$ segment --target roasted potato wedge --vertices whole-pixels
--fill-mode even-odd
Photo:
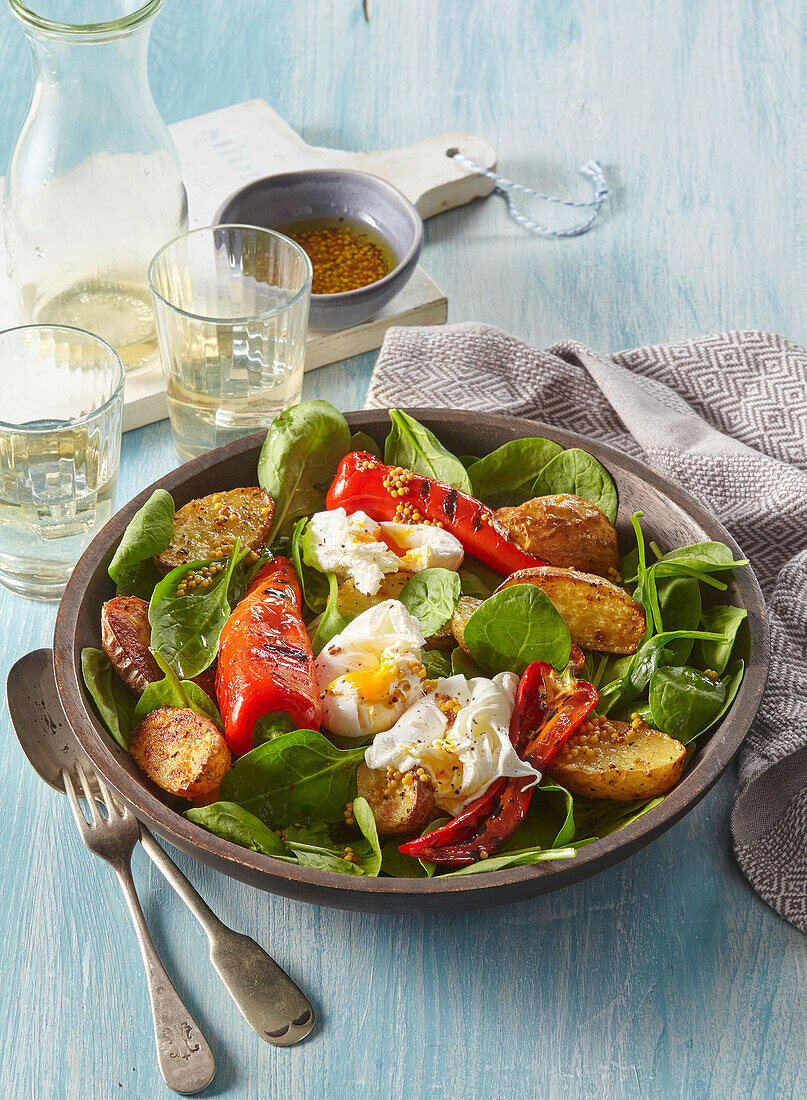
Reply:
[[[363,763],[358,767],[357,778],[358,794],[366,799],[371,808],[379,834],[383,836],[392,836],[422,830],[435,815],[434,793],[431,787],[424,783],[412,772],[411,784],[402,777],[393,777],[392,783],[385,769],[370,769]]]
[[[497,510],[494,517],[495,525],[524,551],[551,565],[571,568],[613,579],[616,575],[619,559],[616,530],[606,515],[592,503],[580,497],[568,494],[557,494],[532,499],[517,507],[504,507]]]
[[[456,643],[454,635],[452,631],[451,620],[449,621],[427,638],[424,648],[425,650],[444,649],[450,649],[454,648]]]
[[[188,562],[226,556],[230,554],[236,537],[240,537],[242,546],[258,551],[266,542],[272,526],[274,504],[271,496],[259,487],[244,487],[216,493],[190,501],[176,512],[172,541],[166,550],[156,558],[159,568],[165,573]]]
[[[566,622],[573,642],[585,649],[622,654],[630,654],[635,652],[644,633],[646,624],[644,611],[625,589],[601,577],[575,570],[546,565],[530,568],[511,574],[497,591],[512,585],[528,583],[536,585],[544,591]]]
[[[633,726],[628,723],[595,716],[568,739],[548,765],[546,775],[576,794],[592,798],[628,801],[656,797],[667,793],[678,781],[683,771],[686,759],[686,750],[684,746],[664,733],[643,723]]]
[[[130,743],[130,753],[140,768],[156,785],[172,794],[188,798],[194,798],[216,791],[231,764],[231,754],[224,737],[211,720],[191,710],[163,707],[149,714],[133,731]]]
[[[474,597],[466,596],[461,596],[451,621],[451,630],[456,641],[466,654],[471,655],[464,641],[464,632],[466,624],[475,610],[480,606],[483,601]]]
[[[379,603],[391,599],[397,599],[401,591],[413,574],[405,570],[385,576],[378,591],[375,595],[367,596],[359,591],[352,580],[345,581],[339,586],[338,595],[338,611],[344,616],[350,616],[358,614]]]
[[[149,683],[163,679],[163,675],[149,649],[151,628],[148,617],[148,604],[136,596],[118,596],[104,603],[101,615],[102,646],[115,672],[132,691],[141,695]]]

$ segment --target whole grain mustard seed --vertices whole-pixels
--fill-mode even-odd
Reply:
[[[332,294],[354,290],[371,284],[386,276],[394,265],[381,242],[376,243],[368,232],[358,226],[341,225],[333,226],[312,225],[303,223],[296,226],[281,227],[281,231],[300,245],[308,255],[313,267],[312,294]]]

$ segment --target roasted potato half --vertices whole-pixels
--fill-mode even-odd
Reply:
[[[358,794],[366,799],[371,808],[379,834],[383,836],[392,836],[422,830],[436,814],[433,789],[416,777],[415,772],[410,772],[411,782],[404,776],[393,776],[391,780],[385,769],[370,769],[363,763],[358,767],[357,778]]]
[[[474,597],[466,596],[461,596],[451,621],[451,630],[456,641],[466,654],[471,655],[464,641],[464,630],[469,619],[483,601]]]
[[[425,650],[446,649],[451,649],[455,648],[455,638],[452,631],[451,620],[449,621],[427,638],[424,648]]]
[[[644,633],[646,624],[644,611],[625,589],[601,577],[575,570],[546,565],[530,568],[511,574],[497,591],[512,585],[530,583],[542,589],[553,603],[568,626],[572,641],[585,649],[622,654],[630,654],[635,652]]]
[[[129,751],[140,768],[156,785],[172,794],[188,798],[194,798],[216,791],[231,764],[231,754],[224,737],[211,720],[190,709],[164,707],[150,713],[133,731]]]
[[[164,573],[192,561],[228,556],[232,550],[235,538],[240,537],[242,546],[258,551],[266,542],[272,526],[274,504],[271,496],[259,487],[245,487],[219,492],[190,501],[175,513],[172,542],[156,560],[159,567]]]
[[[557,494],[532,499],[516,507],[502,507],[495,512],[494,520],[496,527],[527,553],[552,565],[571,568],[611,578],[616,575],[619,559],[616,530],[606,515],[593,504],[580,497],[568,494]]]
[[[148,604],[140,598],[132,596],[120,596],[107,601],[102,608],[101,622],[102,644],[114,670],[127,686],[138,695],[142,695],[148,683],[162,681],[163,675],[150,650],[150,625],[148,617]],[[192,679],[212,698],[216,700],[214,664]]]
[[[148,604],[136,596],[117,596],[103,604],[101,616],[102,645],[114,670],[127,686],[138,695],[142,694],[148,684],[163,679],[163,675],[149,649],[150,639],[150,625],[148,617]]]
[[[405,571],[399,571],[385,576],[376,594],[369,596],[362,593],[358,590],[352,580],[347,580],[338,586],[338,611],[344,616],[356,615],[381,602],[391,599],[397,599],[406,583],[410,580],[413,574]]]
[[[656,797],[667,793],[680,779],[686,760],[686,750],[683,745],[666,734],[643,723],[635,725],[593,715],[582,727],[569,738],[547,766],[546,775],[576,794],[591,798],[629,801]]]

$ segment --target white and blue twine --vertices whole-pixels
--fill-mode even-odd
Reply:
[[[598,160],[591,159],[580,170],[581,174],[590,177],[594,186],[594,198],[589,201],[573,201],[546,195],[519,184],[483,167],[455,149],[448,154],[459,164],[471,171],[492,180],[495,185],[495,190],[506,198],[511,217],[524,228],[540,236],[548,238],[571,238],[587,232],[594,224],[609,193],[602,167]],[[568,229],[551,229],[527,217],[516,206],[513,192],[519,192],[549,202],[569,207],[591,209],[592,213],[586,221]]]

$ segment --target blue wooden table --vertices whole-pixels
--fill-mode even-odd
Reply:
[[[601,158],[614,191],[600,227],[576,241],[536,240],[510,222],[499,198],[430,221],[423,263],[450,296],[450,320],[487,320],[541,345],[571,335],[603,351],[733,327],[762,327],[807,341],[807,210],[803,87],[805,8],[798,0],[642,0],[614,5],[595,0],[475,0],[370,0],[372,22],[364,24],[359,1],[170,0],[155,27],[151,57],[155,97],[168,122],[262,95],[311,142],[359,149],[401,145],[447,129],[473,130],[497,145],[503,171],[547,191],[589,197],[575,170],[593,154]],[[157,946],[217,1053],[219,1072],[207,1095],[232,1098],[407,1097],[807,1097],[805,939],[754,897],[733,862],[727,830],[734,780],[727,776],[689,817],[630,861],[564,892],[506,909],[429,918],[382,916],[319,909],[257,893],[178,856],[178,862],[225,920],[257,937],[310,993],[322,1023],[302,1047],[280,1051],[260,1043],[243,1022],[207,963],[204,939],[189,914],[139,854],[136,879]],[[85,854],[62,800],[42,786],[21,757],[4,708],[2,719],[2,1005],[0,1097],[91,1100],[168,1096],[156,1070],[140,962],[121,898],[108,869]],[[26,106],[30,73],[23,36],[10,17],[0,14],[0,161],[5,159]],[[166,422],[125,436],[119,502],[123,501],[177,463]],[[1,593],[2,673],[27,649],[49,644],[56,610]],[[374,359],[366,356],[309,374],[305,395],[326,397],[345,409],[361,407]]]

